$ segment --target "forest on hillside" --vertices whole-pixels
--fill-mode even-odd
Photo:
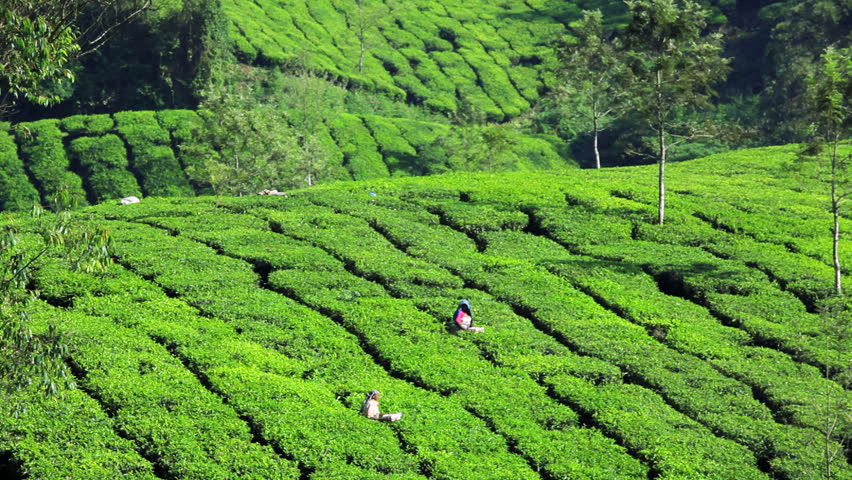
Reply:
[[[191,109],[225,103],[245,109],[272,107],[292,124],[315,125],[341,113],[411,119],[472,128],[466,138],[447,138],[426,153],[446,159],[471,143],[488,144],[490,135],[505,138],[505,131],[487,129],[496,125],[529,134],[553,135],[571,146],[564,155],[591,167],[593,138],[576,101],[563,93],[565,61],[559,50],[576,43],[584,12],[599,10],[603,18],[600,33],[606,43],[621,38],[630,20],[627,3],[616,0],[466,2],[403,0],[152,0],[145,10],[124,23],[98,48],[76,59],[69,67],[75,80],[43,84],[56,99],[47,106],[22,100],[6,119],[14,123],[82,114],[105,114],[133,110]],[[683,120],[709,122],[717,127],[712,139],[695,140],[672,152],[672,159],[692,158],[733,148],[796,142],[806,139],[809,125],[804,96],[806,80],[827,46],[848,47],[852,41],[852,6],[847,0],[702,0],[701,34],[720,34],[726,73],[713,84],[708,106],[701,113],[682,112]],[[637,127],[644,121],[633,112],[614,117],[600,133],[600,148],[607,166],[650,162],[647,131]],[[96,12],[90,10],[78,23],[85,26]],[[125,0],[135,6],[147,1]]]

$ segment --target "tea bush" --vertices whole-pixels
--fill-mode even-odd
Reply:
[[[29,209],[35,204],[39,203],[39,194],[30,182],[25,170],[24,165],[18,156],[17,149],[13,138],[7,131],[8,124],[0,124],[0,210],[16,210],[20,211]]]
[[[83,205],[87,203],[80,176],[72,171],[70,163],[63,144],[64,133],[60,131],[56,120],[41,120],[34,122],[21,123],[15,126],[16,140],[22,154],[22,160],[40,194],[43,205],[51,204],[56,196],[66,189],[70,199]]]

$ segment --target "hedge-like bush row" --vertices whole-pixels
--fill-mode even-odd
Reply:
[[[475,472],[471,468],[488,466],[508,478],[531,478],[524,461],[499,449],[502,442],[480,421],[464,413],[455,402],[448,403],[437,396],[390,378],[365,355],[356,353],[359,345],[354,341],[348,346],[325,345],[332,339],[336,342],[347,337],[334,323],[272,292],[247,286],[244,277],[220,278],[216,283],[216,288],[207,288],[183,283],[197,283],[199,272],[208,271],[210,276],[231,277],[223,272],[236,270],[216,263],[232,264],[230,260],[205,247],[189,242],[190,250],[178,246],[188,244],[164,233],[158,234],[169,244],[176,257],[162,256],[163,268],[147,264],[125,250],[119,255],[147,275],[153,275],[168,288],[195,304],[203,306],[205,311],[240,322],[242,330],[246,324],[260,336],[274,335],[264,342],[285,350],[312,341],[324,352],[321,357],[306,351],[305,359],[314,359],[315,369],[311,370],[312,380],[333,382],[335,392],[348,392],[343,395],[355,413],[365,390],[376,387],[398,398],[400,403],[390,402],[386,408],[400,408],[411,413],[412,419],[407,422],[399,422],[400,434],[429,465],[432,475],[441,478],[461,472]],[[192,272],[180,273],[181,267],[173,267],[174,272],[162,275],[153,273],[168,269],[165,264],[176,264],[176,258],[194,258]],[[201,251],[206,249],[209,259],[200,258]],[[127,243],[122,249],[134,247],[127,236]],[[283,334],[294,340],[275,339]],[[472,451],[467,442],[478,447]],[[128,230],[140,230],[136,228],[128,226]],[[333,365],[326,363],[333,358]]]
[[[169,133],[160,126],[153,111],[137,111],[135,112],[119,112],[114,115],[118,132],[128,144],[130,151],[129,159],[131,168],[141,181],[141,187],[145,196],[192,196],[194,193],[183,170],[178,162],[173,150]]]
[[[399,226],[388,225],[381,219],[387,216],[377,211],[374,213],[376,222],[384,229],[388,229],[385,233],[390,234],[391,230],[395,239],[399,240],[399,234],[405,235],[401,241],[402,244],[410,244],[409,250],[423,253],[424,257],[431,261],[446,265],[453,265],[452,269],[461,272],[462,277],[477,284],[483,285],[487,285],[489,289],[493,289],[498,290],[497,284],[502,285],[499,290],[513,288],[517,289],[517,285],[520,283],[527,285],[526,289],[532,289],[531,285],[537,284],[541,288],[546,288],[552,293],[538,293],[543,297],[552,296],[554,291],[558,291],[554,285],[549,285],[545,282],[541,281],[545,279],[544,275],[537,279],[529,275],[524,274],[521,278],[513,279],[512,276],[521,275],[521,265],[511,266],[506,265],[507,270],[507,276],[498,280],[491,281],[485,280],[488,276],[474,273],[475,270],[480,270],[484,269],[493,273],[499,269],[499,263],[495,262],[497,265],[489,265],[490,262],[483,258],[479,260],[478,268],[474,267],[474,261],[471,257],[476,256],[475,249],[473,252],[469,243],[467,249],[463,248],[455,241],[450,241],[454,236],[461,236],[459,242],[469,241],[461,235],[456,232],[448,231],[443,227],[418,228],[414,225],[405,227]],[[719,462],[729,462],[736,458],[738,462],[742,461],[741,456],[744,452],[732,444],[723,441],[713,448],[709,448],[703,455],[707,456],[720,455]],[[746,462],[740,465],[741,470],[733,469],[740,475],[750,471],[752,474],[756,471],[754,468],[754,459],[752,458],[751,466]],[[691,411],[691,415],[700,415],[701,410],[708,407],[707,402],[699,406],[696,402],[692,402],[693,411]],[[665,442],[672,442],[676,438],[683,433],[676,429],[672,427],[669,431],[672,438],[666,438]],[[562,331],[558,329],[554,329],[555,333],[563,332],[562,339],[571,338],[573,343],[574,338],[581,338],[583,335],[571,335],[566,331]],[[619,347],[611,349],[615,352],[625,353],[623,350],[633,348],[619,343]],[[527,309],[534,311],[542,307],[541,306],[530,303],[522,305]],[[636,442],[631,445],[644,445],[640,450],[650,448],[650,445],[634,440]],[[630,434],[621,433],[628,436],[622,440],[625,443],[631,443]],[[704,373],[712,378],[715,372],[705,369]],[[456,259],[463,257],[468,260],[457,263]],[[589,351],[607,359],[613,361],[605,355],[600,355],[600,353]],[[578,345],[574,348],[578,348],[582,351],[586,350],[582,346]],[[703,383],[701,387],[709,387],[709,383]],[[670,386],[673,387],[677,383],[675,378],[669,381],[676,381]],[[730,472],[731,478],[736,478],[736,474]],[[658,408],[662,408],[663,402],[659,401]],[[632,341],[639,339],[641,344],[641,336],[640,336],[633,339]],[[729,397],[735,404],[739,401]],[[709,431],[705,430],[703,435],[709,435]],[[708,400],[711,398],[715,401],[715,397],[704,397]],[[657,461],[649,459],[653,465]],[[673,389],[671,387],[667,393],[671,393]],[[630,339],[623,343],[630,343]],[[684,462],[684,464],[691,464],[691,462]],[[400,215],[394,215],[397,219]],[[657,421],[657,419],[653,419],[649,421]],[[429,245],[426,249],[422,247]],[[628,371],[632,370],[628,367]],[[605,394],[602,398],[606,398]]]
[[[588,352],[612,361],[661,391],[667,398],[689,415],[747,446],[760,457],[768,456],[775,467],[794,476],[817,468],[821,461],[821,453],[793,454],[794,451],[807,450],[807,445],[820,435],[816,430],[791,428],[773,423],[767,408],[750,399],[750,388],[721,376],[709,365],[660,347],[643,331],[630,329],[628,324],[623,324],[624,330],[615,328],[619,323],[613,315],[601,315],[604,311],[589,299],[577,303],[575,294],[567,292],[575,310],[564,311],[568,298],[558,303],[560,307],[549,315],[542,307],[522,298],[516,299],[529,308],[537,308],[536,317],[552,323],[555,329],[574,341],[583,340],[582,348],[589,348]],[[518,292],[517,283],[525,277],[528,285],[543,281],[546,277],[518,272],[517,266],[507,267],[506,272],[513,271],[512,275],[495,283],[502,290]],[[653,257],[660,261],[673,262],[672,249],[655,249],[644,245],[641,249],[645,258]],[[543,295],[547,292],[548,298],[556,302],[559,295],[554,292],[567,288],[558,282],[550,281],[541,285]],[[627,249],[617,245],[607,245],[596,250],[618,251],[621,261],[632,261],[635,257],[625,253]],[[509,241],[513,257],[524,257],[518,253],[526,250],[515,241]],[[725,278],[718,271],[707,279]],[[639,251],[637,242],[632,242],[630,247]],[[553,246],[543,247],[546,256]],[[522,297],[533,294],[530,287]],[[848,465],[841,461],[840,466],[848,470]],[[678,272],[686,271],[686,265],[682,265]],[[597,323],[598,328],[589,328]]]
[[[415,2],[407,8],[399,8],[391,2],[382,1],[357,5],[339,0],[299,1],[289,3],[285,8],[270,0],[251,2],[228,0],[222,5],[231,22],[238,57],[247,62],[282,65],[294,58],[305,58],[310,66],[350,80],[355,84],[401,97],[400,92],[410,101],[423,104],[441,113],[453,113],[459,110],[458,98],[464,98],[494,121],[516,116],[530,107],[528,101],[536,99],[545,79],[547,64],[540,59],[554,55],[549,44],[572,18],[579,18],[579,9],[572,4],[570,10],[551,13],[554,9],[536,10],[524,2],[512,0],[500,5],[478,4],[473,8],[449,2]],[[471,75],[459,75],[458,64],[447,67],[445,54],[457,55]],[[359,28],[366,28],[364,71],[359,71],[360,42]],[[526,28],[529,15],[534,15],[536,28]]]
[[[2,154],[9,166],[1,170],[6,187],[0,193],[12,200],[0,201],[1,210],[30,208],[32,201],[32,189],[26,186],[30,178],[37,186],[42,178],[53,196],[62,185],[69,184],[77,197],[94,203],[127,196],[187,196],[212,194],[208,187],[190,184],[184,170],[203,159],[202,155],[184,155],[186,147],[199,147],[197,129],[204,126],[198,112],[188,110],[165,110],[154,112],[120,112],[113,115],[78,115],[57,121],[49,120],[19,126],[16,137],[23,153],[22,161],[16,161],[15,146],[7,141]],[[370,179],[389,176],[424,175],[435,171],[437,159],[424,156],[438,138],[449,133],[450,126],[443,124],[371,115],[359,116],[342,113],[330,125],[320,124],[312,133],[327,156],[329,171],[321,181]],[[526,171],[572,167],[552,144],[534,136],[518,134],[512,147],[517,163],[514,168]],[[25,167],[23,173],[15,166],[19,162]],[[400,57],[408,69],[408,61]]]
[[[365,125],[369,129],[381,152],[389,171],[394,175],[425,173],[421,165],[422,160],[417,157],[417,152],[414,147],[410,145],[393,122],[383,117],[372,115],[363,116]]]
[[[435,390],[453,392],[457,396],[465,398],[464,402],[499,426],[498,430],[524,446],[525,453],[540,452],[533,457],[536,464],[554,473],[565,467],[563,462],[545,451],[544,438],[559,442],[560,435],[555,432],[534,435],[535,428],[529,419],[517,418],[520,414],[519,408],[534,410],[542,424],[555,421],[568,422],[570,410],[558,415],[553,407],[539,401],[524,407],[515,406],[513,418],[504,417],[502,405],[510,400],[500,398],[515,390],[505,385],[498,373],[492,371],[491,367],[465,352],[457,354],[452,346],[445,346],[446,330],[431,318],[423,317],[418,326],[413,323],[416,316],[412,306],[389,299],[383,289],[369,282],[341,272],[306,276],[303,270],[273,271],[270,282],[320,308],[338,309],[364,302],[360,309],[371,312],[369,317],[386,319],[375,325],[371,323],[353,325],[382,356],[389,359],[391,368],[400,369],[407,377],[414,376]],[[412,342],[422,346],[413,364],[401,356]],[[600,459],[602,446],[592,442],[586,454]],[[522,388],[514,378],[511,385],[531,393],[538,389],[532,385]],[[386,272],[399,257],[393,257],[380,270]],[[405,335],[382,333],[404,329]],[[441,352],[441,348],[449,348],[455,353]],[[636,467],[622,467],[623,473]],[[292,231],[291,226],[282,226],[285,230]],[[408,281],[428,281],[421,278]],[[488,381],[487,387],[478,383]],[[405,326],[396,324],[403,320]],[[403,269],[393,268],[397,273]],[[477,381],[480,376],[487,377]]]
[[[16,140],[23,155],[22,159],[28,172],[40,194],[43,205],[50,205],[63,189],[67,189],[67,193],[70,198],[82,205],[86,204],[86,196],[80,176],[73,172],[63,145],[63,138],[65,134],[59,130],[57,120],[50,119],[18,124],[15,128],[16,134]]]
[[[356,410],[343,407],[329,390],[316,383],[303,380],[307,366],[294,358],[250,341],[224,322],[199,316],[198,312],[180,301],[166,298],[165,293],[116,266],[107,278],[95,279],[88,292],[98,295],[75,299],[75,308],[113,320],[133,328],[121,338],[128,338],[141,331],[171,347],[189,367],[242,416],[250,419],[252,430],[289,456],[314,469],[324,462],[350,461],[368,468],[376,468],[387,472],[414,468],[413,459],[406,457],[393,433],[359,417]],[[234,450],[247,450],[246,446],[240,446],[234,432],[225,438],[207,438],[234,422],[222,417],[210,417],[218,410],[229,408],[218,403],[219,407],[204,407],[195,421],[213,421],[219,426],[196,431],[186,421],[180,431],[201,439],[204,444],[217,446],[207,461],[214,470],[219,456],[228,452],[226,457],[257,478],[294,478],[300,475],[277,459],[259,463],[258,454],[248,455],[259,445],[253,442],[250,451],[239,453]],[[202,388],[182,378],[193,375],[171,357],[172,367],[164,367],[148,354],[137,361],[147,369],[137,386],[149,396],[160,390],[150,385],[154,372],[161,382],[178,382],[169,388],[167,401],[138,402],[142,404],[166,405],[173,417],[185,408],[180,401],[188,388]],[[147,350],[113,341],[111,348],[122,348],[128,352],[128,362]],[[200,400],[211,393],[202,389],[191,404],[198,410]],[[125,429],[136,429],[141,416],[137,411]],[[50,286],[56,277],[50,274],[44,280],[55,294],[58,285]],[[193,442],[179,442],[179,451],[187,450]],[[204,478],[220,478],[212,471],[204,474]],[[134,298],[129,298],[121,292],[135,291]],[[165,432],[176,426],[168,423],[162,426]],[[129,407],[116,406],[119,412],[129,411]],[[106,328],[122,329],[105,321]],[[193,451],[185,451],[184,458],[190,458]],[[329,431],[330,422],[335,423],[335,430]],[[77,286],[73,292],[86,291]],[[232,424],[226,432],[236,430]],[[370,437],[370,442],[358,441]],[[276,471],[263,471],[268,467]]]
[[[67,133],[73,136],[80,135],[102,135],[113,130],[115,123],[112,117],[107,114],[96,114],[92,115],[75,115],[61,119],[60,127]]]
[[[671,289],[710,308],[714,314],[747,331],[764,344],[781,349],[795,358],[837,372],[843,371],[848,361],[848,345],[825,328],[829,325],[818,315],[810,313],[800,299],[815,299],[825,294],[826,286],[831,287],[830,277],[825,278],[821,287],[810,287],[820,271],[825,272],[825,267],[789,254],[768,259],[773,246],[756,253],[759,246],[710,226],[694,217],[673,213],[669,222],[660,228],[649,225],[648,216],[634,213],[650,207],[624,198],[609,197],[603,212],[586,209],[569,224],[565,224],[562,214],[566,209],[551,210],[541,216],[540,224],[559,243],[576,246],[582,252],[614,260],[629,260],[646,266]],[[616,216],[623,232],[630,231],[628,243],[583,246],[577,238],[577,233],[592,228],[584,237],[598,237],[601,226],[613,222]],[[748,265],[761,265],[774,277],[781,278],[798,296],[777,287],[766,274]],[[732,258],[721,258],[709,252],[716,251]],[[641,244],[632,238],[647,240]],[[783,270],[778,265],[786,265]]]
[[[9,124],[3,122],[0,126],[0,210],[16,210],[21,211],[29,209],[35,204],[39,203],[39,194],[28,178],[23,163],[18,156],[17,147],[12,136],[8,131]]]
[[[302,270],[292,270],[273,273],[270,280],[277,283],[281,282],[289,288],[295,289],[302,293],[309,292],[312,299],[324,305],[331,307],[335,298],[346,303],[351,299],[361,299],[365,301],[371,297],[380,302],[390,300],[382,288],[375,284],[353,277],[340,269],[335,272],[308,276],[304,274]],[[432,373],[428,371],[419,375],[426,375],[429,379],[429,385],[440,391],[447,390],[463,389],[470,398],[473,392],[482,390],[469,385],[465,387],[456,377],[468,377],[474,372],[467,372],[471,367],[471,363],[463,360],[460,364],[458,359],[442,354],[440,363],[445,367],[437,370]],[[563,462],[553,458],[556,452],[548,453],[542,438],[534,442],[527,434],[522,442],[527,446],[524,450],[529,451],[536,449],[541,452],[540,458],[536,458],[536,463],[551,464],[548,469],[552,471],[558,471]],[[535,411],[542,418],[541,422],[545,423],[544,418],[550,418],[549,422],[568,422],[570,418],[564,418],[570,411],[559,414],[555,411],[553,406],[540,405],[536,403],[527,407]],[[494,409],[498,411],[503,411],[502,407],[491,406],[494,396],[498,397],[513,389],[505,386],[488,395],[483,394],[481,399],[468,398],[466,402],[476,405],[478,409]],[[183,222],[182,231],[191,236],[204,238],[208,237],[203,221],[192,228],[191,219]],[[518,428],[517,419],[508,418],[501,414],[500,429],[510,431],[509,425],[514,425]],[[260,247],[255,247],[256,253],[247,255],[251,258],[263,257],[268,249]],[[458,371],[459,367],[464,369],[449,378],[446,374],[435,376],[433,375],[447,369]],[[433,320],[423,317],[430,330],[438,329],[443,330],[442,326],[434,324]],[[230,241],[235,244],[240,245],[245,238],[241,232]],[[549,435],[553,437],[551,441],[559,441],[559,435],[555,432]],[[600,450],[600,446],[595,447],[594,441],[590,447],[590,451]],[[237,247],[244,252],[250,248],[244,245]],[[427,282],[424,277],[413,281]],[[391,304],[383,308],[399,308]],[[600,458],[601,451],[596,453],[594,458]],[[433,338],[431,343],[436,344],[441,343]],[[490,370],[487,364],[483,364],[483,368]],[[252,241],[249,245],[261,245]],[[256,232],[261,235],[265,233],[263,230]],[[280,279],[285,277],[289,279],[285,282]],[[628,471],[636,467],[625,467]],[[437,361],[439,357],[434,357],[433,361]],[[497,415],[489,412],[488,416]],[[203,217],[209,219],[210,214]],[[425,336],[420,342],[426,341]],[[164,220],[156,219],[158,223]],[[390,268],[391,262],[386,265]],[[410,314],[406,317],[410,320]],[[364,330],[358,330],[363,334]],[[370,338],[375,336],[368,334]],[[401,351],[397,347],[395,351]],[[530,388],[537,388],[531,385]]]
[[[11,463],[5,465],[4,473],[30,478],[51,479],[73,478],[83,480],[101,480],[105,478],[123,478],[145,480],[154,480],[161,477],[154,475],[153,466],[136,451],[132,442],[120,436],[115,430],[115,423],[102,409],[98,402],[85,394],[81,389],[65,391],[65,397],[60,401],[54,398],[46,398],[42,391],[21,391],[14,395],[5,397],[0,407],[0,450],[11,457]],[[25,412],[15,409],[25,405]]]
[[[391,175],[384,162],[376,144],[368,129],[364,126],[361,119],[354,115],[342,113],[329,125],[332,135],[343,153],[345,164],[355,180],[361,180],[379,177],[385,177]]]
[[[253,442],[250,430],[233,409],[222,402],[221,398],[206,390],[199,380],[165,349],[137,330],[118,326],[109,321],[77,313],[62,314],[48,307],[41,307],[33,318],[37,324],[51,318],[63,329],[75,332],[70,361],[82,376],[79,380],[83,388],[93,393],[112,416],[118,431],[135,442],[139,451],[162,471],[176,478],[298,478],[298,471],[279,458],[271,449]]]
[[[119,137],[113,134],[108,134],[100,137],[81,137],[71,141],[69,148],[69,152],[73,160],[81,166],[85,185],[90,193],[92,203],[99,203],[107,200],[120,198],[132,195],[141,197],[141,190],[136,179],[128,169],[125,144]]]
[[[460,256],[458,247],[452,246],[446,249],[446,252],[443,256],[438,254],[433,257],[429,257],[431,261],[437,261],[442,264],[446,264],[446,262],[438,259],[449,258],[458,259]],[[425,237],[426,235],[421,230],[416,233],[406,237],[406,241],[402,244],[407,245],[410,243],[417,245],[416,241]],[[542,250],[544,255],[549,255],[554,251],[554,246],[550,246]],[[467,266],[460,271],[470,271],[471,263],[473,262],[467,261],[463,264]],[[442,234],[441,236],[443,243],[447,245],[449,236],[446,234]],[[804,442],[808,440],[800,435],[798,442]],[[427,252],[431,250],[418,248],[417,252]],[[791,471],[795,469],[795,465],[790,467]],[[527,282],[534,283],[533,279]],[[398,213],[393,216],[399,216]],[[408,247],[412,249],[416,247]],[[523,248],[520,246],[519,250]],[[487,236],[492,234],[486,234]],[[531,305],[530,308],[534,308]],[[425,239],[424,241],[428,243]]]
[[[610,262],[565,253],[559,254],[560,246],[548,240],[517,234],[498,233],[489,236],[489,249],[517,249],[524,252],[534,261],[585,289],[608,307],[645,328],[652,337],[685,353],[689,353],[705,360],[720,371],[745,383],[757,392],[773,410],[773,416],[796,425],[812,429],[811,438],[816,438],[825,421],[824,403],[828,397],[837,402],[849,402],[852,398],[842,387],[825,379],[817,368],[795,362],[788,356],[774,350],[749,346],[754,340],[741,330],[724,326],[704,308],[660,292],[656,281],[635,264],[624,262]],[[801,436],[800,441],[807,443],[808,436]]]

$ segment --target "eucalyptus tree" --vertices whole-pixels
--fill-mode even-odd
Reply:
[[[372,35],[387,18],[391,13],[391,8],[379,0],[354,0],[354,11],[346,13],[346,18],[348,25],[354,30],[359,46],[359,54],[357,66],[359,73],[363,73],[364,65],[366,54],[370,47]]]
[[[837,295],[842,294],[842,274],[839,248],[840,236],[840,221],[845,202],[852,193],[852,172],[850,165],[852,154],[841,152],[841,142],[852,135],[852,47],[843,49],[828,47],[823,53],[815,71],[808,75],[805,81],[807,87],[806,98],[811,124],[807,148],[802,157],[817,160],[819,180],[828,184],[832,217],[834,284]]]
[[[583,11],[583,17],[571,26],[571,34],[564,37],[555,47],[560,60],[559,77],[561,81],[556,90],[567,116],[585,121],[592,131],[595,168],[602,168],[598,143],[599,133],[626,110],[630,96],[627,84],[629,71],[626,67],[626,57],[616,41],[613,33],[604,29],[601,10]]]
[[[622,36],[630,69],[633,76],[631,94],[635,97],[634,110],[655,135],[655,156],[659,166],[658,177],[659,190],[658,223],[663,225],[665,217],[665,171],[667,155],[670,149],[679,144],[692,139],[713,136],[707,124],[693,119],[691,113],[711,106],[710,99],[716,94],[712,86],[727,77],[729,59],[722,57],[723,39],[720,33],[704,34],[707,14],[698,3],[688,0],[625,0],[632,18]]]
[[[72,61],[101,47],[116,30],[150,7],[153,0],[4,0],[0,5],[0,114],[8,112],[16,102],[23,98],[37,105],[46,106],[58,102],[58,95],[49,93],[44,87],[46,81],[74,81],[74,75],[69,66]]]
[[[32,271],[45,256],[58,252],[76,268],[91,271],[105,268],[109,261],[109,234],[101,228],[91,228],[73,220],[67,210],[70,206],[67,191],[58,195],[53,206],[58,213],[45,213],[39,205],[34,206],[35,227],[30,233],[41,239],[22,241],[23,236],[12,226],[0,227],[0,396],[35,385],[50,395],[59,392],[63,386],[74,386],[63,358],[66,348],[59,329],[51,328],[42,333],[33,332],[28,317],[29,305],[39,294],[29,286]],[[5,0],[0,3],[0,115],[6,113],[22,98],[39,105],[49,105],[57,101],[59,97],[46,92],[45,83],[63,78],[73,82],[74,76],[69,67],[70,62],[99,48],[115,30],[149,7],[152,0]]]

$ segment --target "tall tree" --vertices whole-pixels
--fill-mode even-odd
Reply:
[[[848,0],[785,0],[772,10],[777,14],[768,21],[774,22],[767,50],[768,65],[765,91],[762,96],[763,109],[770,122],[767,134],[772,141],[779,142],[802,141],[808,135],[806,79],[820,61],[820,56],[828,46],[833,45],[840,48],[852,46],[852,3]]]
[[[372,34],[391,13],[391,8],[380,1],[376,0],[354,0],[354,11],[346,14],[347,22],[354,31],[359,45],[358,72],[363,73],[364,65],[366,54],[370,47],[371,39]]]
[[[244,195],[271,188],[282,188],[284,183],[284,168],[288,155],[297,147],[290,128],[282,114],[273,105],[256,101],[251,84],[240,84],[233,90],[223,85],[211,86],[206,93],[206,98],[199,113],[204,122],[195,130],[193,141],[181,146],[184,155],[191,160],[186,170],[189,177],[197,186],[210,188],[217,195]]]
[[[708,126],[689,117],[690,112],[711,107],[710,99],[716,94],[712,86],[727,76],[729,60],[722,56],[723,39],[720,33],[703,34],[707,14],[698,3],[688,0],[625,0],[632,18],[622,36],[634,77],[632,93],[636,98],[636,111],[654,133],[659,185],[658,223],[663,225],[665,217],[665,171],[667,154],[674,146],[692,139],[711,136]]]
[[[558,43],[556,49],[561,61],[559,74],[561,82],[557,90],[567,116],[583,120],[589,125],[593,136],[593,146],[596,168],[602,168],[598,143],[599,134],[626,109],[628,97],[626,58],[614,39],[614,34],[604,30],[601,10],[584,11],[582,19],[571,25],[571,33]]]
[[[69,67],[70,62],[99,48],[116,29],[128,22],[151,5],[151,0],[6,0],[0,4],[0,114],[8,113],[14,103],[22,99],[44,106],[54,103],[58,100],[58,95],[45,92],[44,83],[62,79],[73,82],[74,76]]]
[[[806,150],[801,157],[817,159],[820,180],[828,184],[830,192],[830,207],[833,219],[833,256],[835,290],[838,295],[842,294],[841,263],[839,253],[840,231],[840,219],[846,200],[852,193],[852,172],[850,168],[852,154],[840,152],[841,141],[852,135],[852,48],[838,49],[829,46],[821,56],[817,69],[806,78],[806,103],[810,112],[811,128]]]

